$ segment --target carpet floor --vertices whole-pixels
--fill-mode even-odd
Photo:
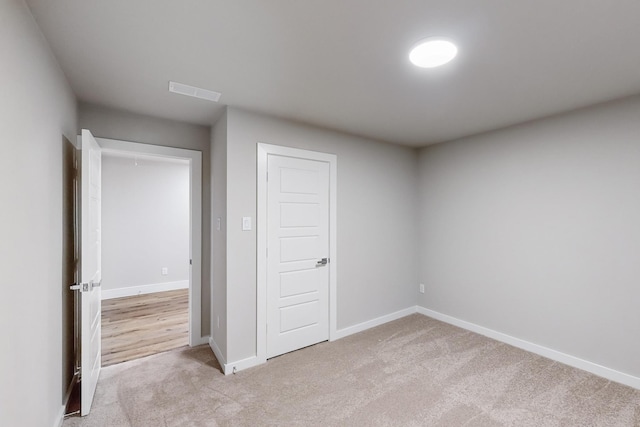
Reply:
[[[103,368],[91,414],[83,418],[76,417],[65,420],[64,427],[83,426],[259,426],[263,425],[338,426],[640,426],[640,390],[636,390],[421,315],[413,315],[331,343],[323,343],[272,359],[265,364],[224,377],[211,350],[206,346],[176,350]]]

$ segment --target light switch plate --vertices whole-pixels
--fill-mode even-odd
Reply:
[[[251,217],[243,217],[242,220],[242,230],[244,231],[248,231],[252,230],[252,224]]]

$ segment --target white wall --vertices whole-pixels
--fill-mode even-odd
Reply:
[[[68,328],[62,302],[69,293],[68,285],[63,278],[63,225],[67,219],[63,214],[63,152],[68,149],[63,137],[75,142],[76,124],[76,100],[64,76],[24,2],[17,0],[0,0],[0,79],[3,83],[0,99],[0,199],[2,203],[0,229],[0,334],[4,342],[0,357],[0,426],[53,426],[62,408],[64,394],[70,378],[66,367],[69,363],[63,355],[63,331]]]
[[[197,125],[141,115],[90,104],[81,103],[79,107],[78,122],[78,127],[91,130],[94,136],[119,140],[196,150],[202,152],[202,259],[208,261],[211,257],[210,227],[211,223],[211,172],[210,165],[211,157],[210,148],[211,144],[210,127]],[[203,261],[202,266],[201,309],[202,318],[201,327],[201,332],[203,336],[209,335],[210,320],[211,278],[210,273],[211,263]]]
[[[227,240],[227,115],[226,111],[212,129],[212,148],[211,152],[212,178],[212,223],[211,227],[212,233],[212,280],[211,303],[212,310],[211,323],[211,338],[219,350],[221,356],[226,360],[227,356],[227,277],[226,270],[227,256],[226,252]],[[220,221],[220,228],[217,227],[218,217]]]
[[[640,378],[640,288],[638,280],[640,276],[640,96],[477,136],[427,147],[420,151],[420,281],[426,284],[426,292],[419,302],[424,307],[635,376]]]
[[[143,157],[136,158],[105,154],[102,163],[102,218],[103,236],[102,243],[103,295],[115,294],[113,290],[127,292],[126,288],[165,284],[169,282],[184,282],[188,285],[189,273],[189,162],[159,158]],[[168,269],[168,275],[160,274],[163,267]]]
[[[259,115],[228,107],[227,116],[227,359],[230,363],[256,355],[256,231],[241,232],[241,216],[256,218],[256,143],[261,142],[337,154],[338,160],[338,203],[337,222],[339,267],[338,272],[338,329],[364,322],[414,305],[417,288],[416,240],[417,222],[417,159],[416,150]]]

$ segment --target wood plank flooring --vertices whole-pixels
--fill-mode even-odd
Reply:
[[[183,346],[188,345],[188,289],[177,290],[127,297],[111,299],[102,301],[102,367],[162,352]]]

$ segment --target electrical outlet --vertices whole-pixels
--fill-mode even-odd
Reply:
[[[425,285],[421,283],[420,285],[419,283],[419,292],[424,294],[425,292]]]
[[[165,276],[168,275],[168,268],[166,267],[162,267],[161,272],[161,274]]]

